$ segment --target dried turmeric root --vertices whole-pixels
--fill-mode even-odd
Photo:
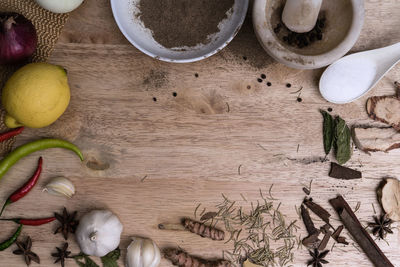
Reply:
[[[190,255],[182,250],[173,248],[169,248],[164,250],[164,257],[169,260],[173,263],[173,265],[181,267],[230,267],[232,266],[231,262],[224,260],[214,260],[212,261],[203,259]]]
[[[191,220],[192,219],[184,219],[182,222],[183,226],[188,230],[193,233],[200,235],[200,236],[209,238],[213,240],[224,240],[224,235],[225,235],[224,231],[223,231],[211,226],[208,226],[203,223]]]

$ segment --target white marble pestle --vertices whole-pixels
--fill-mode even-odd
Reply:
[[[282,14],[282,20],[285,25],[289,29],[294,32],[301,33],[307,32],[311,31],[314,27],[318,18],[322,2],[322,0],[287,0]]]

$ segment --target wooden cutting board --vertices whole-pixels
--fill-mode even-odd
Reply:
[[[18,140],[18,145],[46,136],[66,138],[82,148],[87,160],[81,164],[75,155],[67,151],[56,149],[36,153],[20,161],[1,181],[0,196],[1,202],[30,176],[40,155],[44,156],[44,171],[38,186],[27,197],[8,207],[4,215],[8,217],[45,217],[61,211],[64,206],[81,214],[94,208],[108,208],[117,213],[125,226],[121,246],[124,252],[132,235],[148,236],[161,246],[178,245],[192,253],[206,257],[222,256],[222,250],[231,248],[231,244],[210,241],[186,232],[159,231],[156,225],[161,222],[178,222],[180,217],[191,216],[198,203],[210,210],[222,200],[221,192],[247,207],[259,198],[259,189],[267,190],[274,183],[272,194],[282,202],[281,209],[290,219],[299,219],[294,207],[300,204],[304,196],[302,187],[312,181],[312,198],[335,214],[326,200],[342,193],[354,209],[361,202],[357,215],[364,224],[372,220],[373,206],[380,212],[375,193],[375,189],[382,177],[399,177],[400,169],[398,162],[400,150],[368,156],[356,150],[348,166],[362,171],[364,179],[357,181],[342,181],[327,177],[330,162],[320,162],[324,156],[321,131],[322,118],[318,110],[330,108],[350,123],[372,123],[365,111],[366,96],[348,105],[334,105],[323,100],[318,91],[318,80],[323,70],[305,71],[290,69],[273,61],[262,49],[255,38],[249,17],[239,34],[231,44],[217,55],[197,63],[187,64],[170,64],[157,61],[141,53],[127,42],[119,31],[113,19],[108,0],[87,0],[82,7],[72,13],[49,62],[64,66],[68,71],[72,94],[71,103],[66,113],[52,126],[41,130],[27,129]],[[399,0],[366,1],[366,20],[362,34],[353,51],[376,48],[400,41]],[[54,266],[50,254],[64,242],[61,235],[52,235],[58,223],[42,226],[24,228],[22,236],[30,235],[33,240],[33,249],[41,258],[43,266]],[[349,245],[346,249],[337,245],[327,257],[332,266],[371,266],[366,256],[358,250],[358,246]],[[49,195],[40,191],[50,178],[63,175],[71,179],[77,188],[77,194],[69,200]],[[388,238],[389,246],[382,240],[378,244],[395,265],[400,265],[399,233],[397,229]],[[397,65],[369,95],[393,94],[393,82],[400,79],[400,69]],[[0,254],[0,266],[24,266],[22,257],[13,255],[14,246]],[[304,266],[309,257],[306,249],[296,251],[294,266]],[[11,223],[1,223],[0,240],[6,239],[17,226]],[[69,245],[74,254],[80,251],[72,237]],[[303,224],[299,221],[301,236],[306,236]],[[256,80],[264,73],[267,78],[260,83]],[[67,260],[67,266],[75,266],[74,260]],[[171,266],[164,259],[161,266]],[[242,201],[241,193],[250,201]]]

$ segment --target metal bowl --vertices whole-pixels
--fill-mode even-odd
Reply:
[[[293,68],[304,69],[312,69],[324,67],[332,63],[347,53],[353,46],[357,40],[361,32],[364,20],[364,0],[324,0],[322,4],[321,11],[325,12],[327,23],[324,29],[324,38],[302,49],[296,47],[290,46],[281,40],[273,30],[280,21],[281,12],[286,0],[255,0],[253,10],[253,24],[258,39],[263,47],[269,55],[279,62]]]
[[[138,11],[136,5],[141,0],[111,0],[111,5],[114,17],[121,31],[128,40],[138,49],[144,53],[156,59],[169,62],[182,63],[199,61],[215,54],[221,50],[233,39],[240,29],[244,21],[250,0],[236,0],[233,9],[232,15],[225,21],[222,24],[220,32],[207,44],[189,48],[184,50],[180,49],[175,50],[166,48],[156,42],[153,38],[150,30],[145,28],[142,22],[138,19],[136,15]]]

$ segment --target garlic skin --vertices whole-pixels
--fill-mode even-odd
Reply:
[[[67,196],[65,197],[71,198],[75,193],[75,188],[71,181],[64,177],[57,177],[55,178],[54,178],[47,184],[43,190],[44,191],[48,192],[50,194],[60,196]]]
[[[54,13],[67,13],[72,11],[78,7],[82,4],[83,0],[36,0],[36,1],[41,7]]]
[[[132,241],[133,240],[127,249],[126,263],[126,267],[156,267],[160,264],[161,254],[159,249],[153,240],[145,238],[136,237],[132,237]]]
[[[78,243],[81,249],[81,251],[87,255],[101,257],[116,249],[120,243],[120,238],[123,228],[123,227],[118,217],[108,210],[93,210],[82,217],[75,234]]]

